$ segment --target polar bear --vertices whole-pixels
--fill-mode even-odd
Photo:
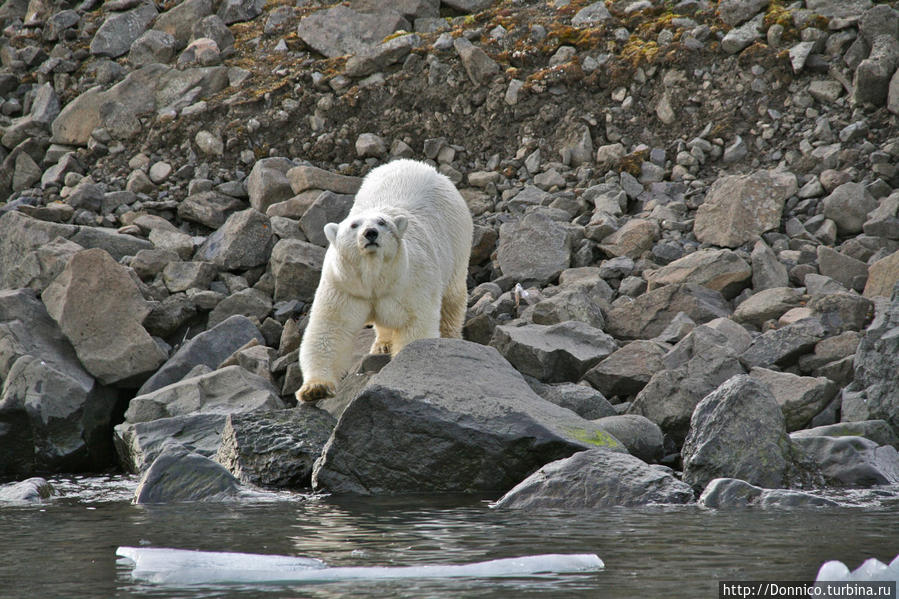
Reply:
[[[295,395],[299,401],[314,401],[334,394],[338,378],[348,369],[354,335],[368,323],[374,323],[375,339],[370,352],[395,355],[414,339],[461,336],[467,301],[467,273],[473,234],[473,222],[466,203],[449,179],[427,164],[412,160],[397,160],[372,170],[363,181],[348,216],[340,224],[329,223],[323,228],[329,244],[324,260],[322,273],[301,345],[299,360],[305,382]]]

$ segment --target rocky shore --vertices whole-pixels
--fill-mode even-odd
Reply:
[[[0,476],[0,500],[46,501],[53,493],[37,475],[123,470],[143,476],[135,501],[224,500],[264,487],[362,494],[475,493],[497,499],[497,508],[585,508],[697,502],[709,508],[831,505],[819,491],[899,484],[899,15],[898,3],[866,0],[662,0],[574,1],[406,0],[396,3],[232,0],[141,1],[6,0],[0,7]],[[461,190],[475,220],[464,340],[415,341],[393,359],[365,355],[371,331],[359,336],[356,363],[332,399],[296,407],[292,394],[302,383],[297,354],[327,243],[321,227],[343,218],[365,173],[398,156],[431,162]]]

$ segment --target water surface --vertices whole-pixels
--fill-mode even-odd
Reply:
[[[0,506],[0,597],[95,599],[126,597],[179,598],[384,598],[393,597],[476,598],[541,597],[578,598],[717,597],[717,580],[813,580],[822,562],[837,558],[853,569],[870,556],[888,562],[899,552],[899,502],[895,489],[882,493],[877,506],[783,511],[711,511],[693,507],[602,510],[592,513],[495,511],[485,499],[465,497],[371,499],[317,498],[285,493],[251,502],[136,506],[129,503],[135,480],[126,477],[53,480],[65,495],[41,506]],[[332,566],[404,566],[465,563],[540,553],[596,553],[607,565],[602,572],[511,579],[401,580],[277,586],[220,586],[173,588],[133,581],[125,564],[117,563],[114,550],[123,545],[306,556],[322,559]]]

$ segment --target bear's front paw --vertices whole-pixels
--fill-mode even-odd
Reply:
[[[336,391],[336,385],[332,382],[316,380],[311,380],[304,383],[296,393],[296,399],[300,402],[314,402],[334,395]]]
[[[375,342],[370,349],[370,354],[378,355],[387,354],[391,354],[391,342],[381,342],[375,341]]]

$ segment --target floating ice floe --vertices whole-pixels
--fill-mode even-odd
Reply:
[[[605,566],[596,554],[546,554],[493,560],[461,565],[433,565],[398,567],[330,567],[318,559],[286,556],[220,552],[209,552],[162,548],[118,547],[116,554],[132,565],[131,578],[162,584],[182,585],[221,583],[317,583],[359,580],[414,578],[450,578],[467,577],[482,578],[589,572],[597,571]]]
[[[871,558],[862,563],[856,570],[852,571],[842,562],[836,560],[825,562],[819,570],[816,581],[853,582],[882,581],[899,581],[899,554],[888,565],[874,558]]]

